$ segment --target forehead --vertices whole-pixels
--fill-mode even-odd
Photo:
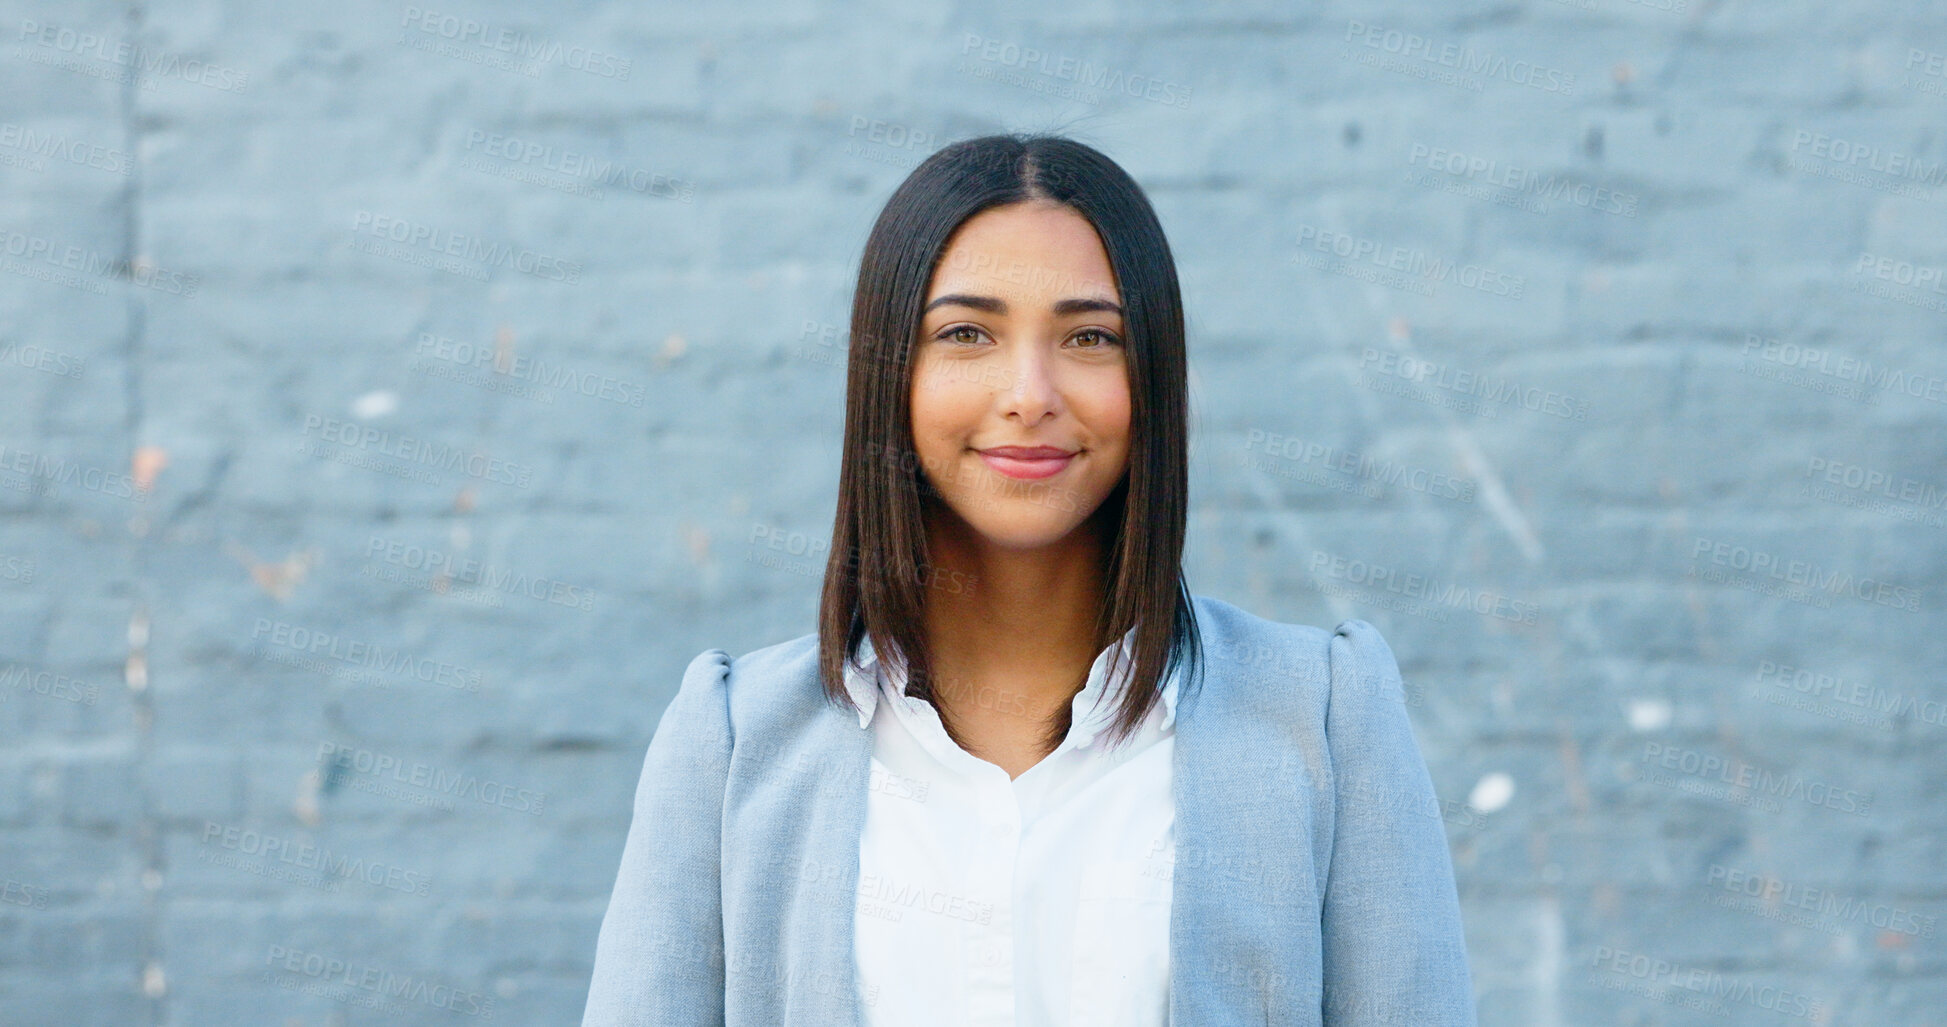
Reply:
[[[949,240],[935,269],[927,298],[952,293],[998,296],[1040,308],[1063,298],[1100,298],[1120,301],[1113,269],[1099,236],[1090,221],[1069,207],[1044,203],[1023,203],[988,209],[964,221]]]

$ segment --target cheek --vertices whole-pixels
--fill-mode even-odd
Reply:
[[[1097,438],[1097,445],[1108,460],[1102,468],[1103,473],[1109,474],[1111,465],[1120,465],[1112,473],[1118,477],[1125,471],[1130,449],[1131,408],[1126,396],[1106,400],[1097,410],[1091,427]]]
[[[1112,439],[1121,441],[1125,446],[1132,419],[1132,405],[1125,379],[1118,378],[1092,391],[1087,400],[1089,426],[1106,442]]]
[[[927,378],[916,376],[910,399],[913,432],[916,444],[922,448],[952,445],[967,433],[976,422],[981,408],[978,396],[972,395],[963,383],[957,383],[945,378]]]

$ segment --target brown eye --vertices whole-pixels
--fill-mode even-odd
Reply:
[[[937,334],[935,338],[944,341],[951,341],[971,344],[978,341],[980,330],[970,325],[958,325],[946,329]]]
[[[1076,334],[1075,339],[1079,340],[1092,337],[1097,340],[1097,344],[1080,348],[1101,348],[1120,343],[1116,337],[1104,331],[1092,329]]]

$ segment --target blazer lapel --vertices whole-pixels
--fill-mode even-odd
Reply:
[[[750,696],[739,744],[726,798],[723,863],[727,1022],[815,1027],[859,1027],[862,1021],[855,972],[853,921],[870,765],[870,733],[860,728],[856,715],[828,703],[817,681],[815,659],[806,657],[789,670],[787,695]]]
[[[823,909],[816,927],[812,971],[840,983],[844,990],[843,1017],[806,1021],[860,1027],[864,1021],[861,1003],[868,998],[858,994],[855,936],[855,909],[861,861],[860,850],[868,798],[872,734],[869,728],[861,728],[852,713],[826,704],[827,717],[821,718],[821,731],[832,739],[829,743],[842,786],[834,789],[833,815],[827,819],[827,829],[814,834],[808,844],[808,854],[822,866],[836,867],[844,886]]]
[[[1303,701],[1284,655],[1269,661],[1276,670],[1260,670],[1265,640],[1242,636],[1232,618],[1199,599],[1198,620],[1205,654],[1203,682],[1179,692],[1173,760],[1176,842],[1170,923],[1171,1023],[1318,1023],[1322,986],[1316,928],[1320,908],[1312,866],[1311,789],[1325,770],[1307,761],[1305,741],[1290,734],[1295,717],[1283,707]]]

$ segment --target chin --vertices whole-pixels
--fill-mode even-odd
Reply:
[[[1055,520],[1025,512],[1020,516],[997,515],[996,511],[987,511],[967,521],[977,533],[993,545],[1011,549],[1028,550],[1046,547],[1061,542],[1085,522],[1068,516]]]

